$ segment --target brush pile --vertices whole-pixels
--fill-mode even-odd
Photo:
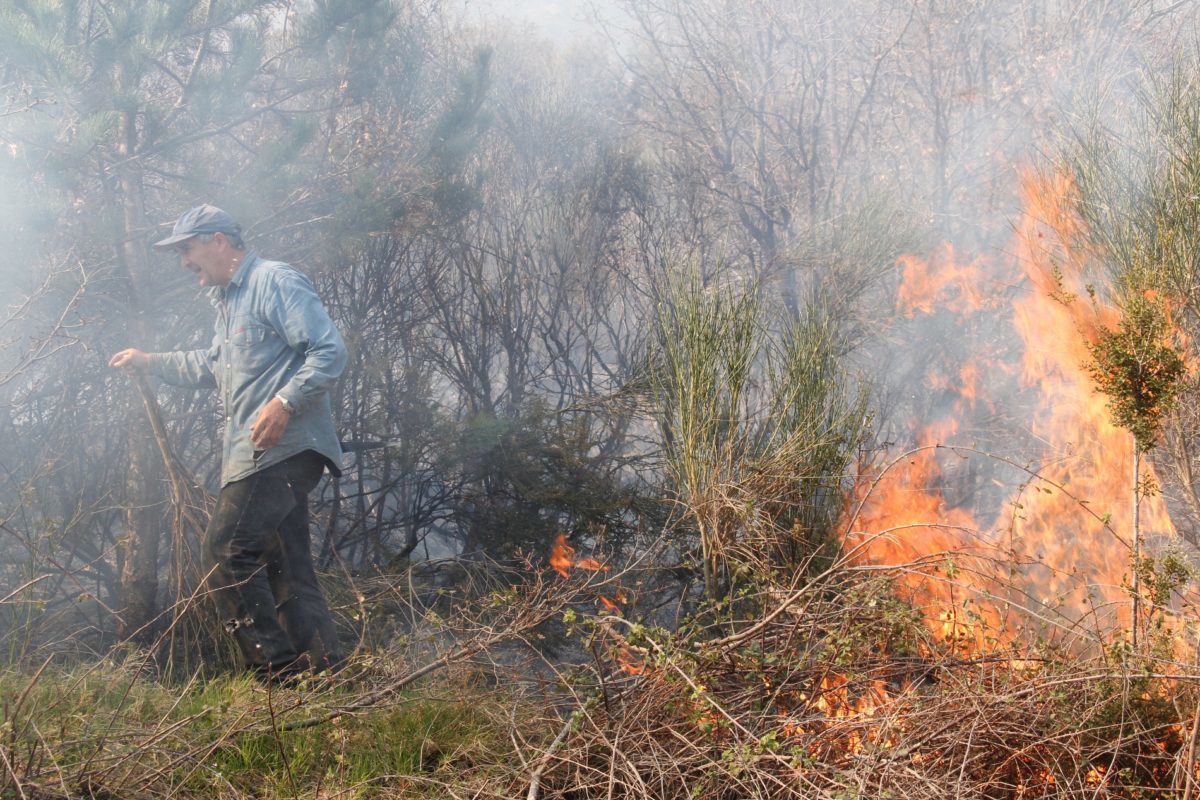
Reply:
[[[422,606],[396,592],[362,601],[368,612],[404,607],[425,621],[422,635],[391,639],[391,651],[365,645],[350,673],[274,692],[238,676],[178,681],[156,673],[148,656],[109,657],[87,669],[63,669],[46,662],[32,673],[1,673],[0,796],[35,798],[116,797],[150,800],[170,797],[537,798],[907,798],[1194,798],[1197,794],[1200,667],[1178,655],[1182,645],[1170,627],[1150,625],[1136,648],[1112,634],[1086,655],[1049,641],[1002,646],[995,631],[966,630],[984,621],[961,618],[931,627],[928,612],[897,598],[897,573],[840,565],[800,586],[737,592],[731,601],[702,608],[674,631],[631,620],[642,576],[563,551],[566,580],[524,564],[525,582],[490,588],[468,599]],[[592,654],[568,668],[566,654]]]
[[[971,653],[962,638],[938,636],[911,606],[893,599],[888,578],[849,571],[788,592],[740,599],[721,621],[668,634],[609,617],[596,620],[616,667],[600,691],[580,706],[560,738],[545,752],[528,797],[757,798],[1190,798],[1196,795],[1199,667],[1173,662],[1166,632],[1135,652],[1119,640],[1097,648],[1093,656],[1068,655],[1050,643]],[[738,608],[760,610],[736,622]]]

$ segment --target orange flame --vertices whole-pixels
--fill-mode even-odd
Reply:
[[[916,434],[917,449],[882,475],[865,476],[859,495],[864,504],[846,542],[857,563],[911,565],[897,582],[924,610],[931,628],[949,645],[979,647],[985,638],[997,641],[1013,606],[1053,611],[1074,622],[1090,615],[1105,629],[1128,624],[1127,581],[1132,520],[1132,435],[1112,424],[1102,395],[1096,393],[1086,367],[1100,331],[1119,324],[1119,310],[1093,297],[1086,283],[1087,253],[1077,245],[1084,228],[1072,208],[1073,183],[1064,175],[1026,172],[1020,177],[1024,210],[1015,231],[1014,258],[959,261],[949,244],[931,258],[902,257],[898,310],[907,317],[951,313],[961,321],[980,311],[999,311],[982,286],[1016,286],[1020,288],[1006,315],[1022,349],[1018,361],[971,359],[957,367],[957,382],[940,373],[926,380],[931,388],[951,392],[957,398],[947,417],[924,426]],[[947,499],[954,476],[946,470],[966,459],[982,457],[954,450],[960,427],[975,431],[987,423],[978,416],[995,408],[989,397],[1002,390],[1020,397],[1025,435],[1045,448],[1037,479],[1022,474],[1007,504],[993,510],[994,523],[983,530],[975,522],[977,497]],[[1151,534],[1171,535],[1175,532],[1161,497],[1143,498],[1141,524]],[[1018,565],[1026,565],[1015,579],[1006,573]],[[1153,467],[1146,467],[1142,480],[1153,479]]]
[[[787,710],[780,705],[781,722],[780,733],[785,737],[800,736],[835,731],[831,723],[850,721],[866,722],[866,726],[851,726],[831,737],[822,737],[810,746],[810,753],[815,756],[830,750],[846,754],[857,754],[869,745],[884,747],[894,747],[899,730],[897,720],[891,719],[885,729],[874,722],[875,715],[894,700],[882,680],[875,680],[865,687],[854,687],[854,693],[847,677],[833,672],[823,678],[811,697],[806,693],[800,693],[797,698],[805,709],[799,712],[806,719],[803,723],[791,716]]]
[[[965,316],[984,308],[986,303],[981,285],[978,281],[978,263],[959,264],[955,258],[954,246],[946,242],[941,253],[928,262],[911,255],[900,256],[898,263],[902,273],[902,282],[898,291],[897,302],[898,311],[910,319],[919,313],[928,315],[939,309],[950,308]]]
[[[556,538],[550,554],[549,561],[553,569],[564,578],[569,577],[571,568],[576,568],[591,571],[608,571],[609,567],[597,559],[589,557],[576,557],[576,550],[566,542],[566,533],[560,533]],[[645,655],[640,654],[609,626],[605,625],[606,638],[615,644],[615,660],[620,671],[630,675],[642,675],[646,670]],[[618,588],[613,599],[601,595],[596,599],[602,607],[614,615],[621,616],[620,604],[626,604],[629,598],[624,588]]]
[[[589,557],[575,558],[576,549],[566,543],[566,534],[561,533],[557,536],[551,551],[549,562],[552,568],[562,577],[569,577],[570,569],[577,568],[592,571],[607,571],[609,567],[596,559]]]
[[[564,578],[569,577],[569,571],[573,564],[572,557],[575,552],[574,548],[566,544],[566,539],[565,534],[560,534],[557,538],[552,548],[549,560],[551,566],[558,574]]]
[[[625,673],[631,675],[642,675],[646,670],[646,666],[644,658],[639,655],[634,653],[628,646],[619,646],[616,652],[616,659],[620,670]]]
[[[1062,603],[1071,617],[1078,618],[1101,608],[1104,626],[1129,625],[1127,603],[1123,603],[1132,525],[1132,435],[1112,424],[1104,397],[1096,392],[1086,368],[1089,358],[1088,344],[1095,341],[1102,329],[1119,325],[1118,309],[1090,298],[1085,276],[1088,256],[1074,246],[1083,227],[1069,205],[1074,188],[1067,176],[1026,173],[1021,184],[1027,210],[1017,230],[1018,263],[1037,290],[1028,293],[1014,305],[1014,322],[1025,344],[1021,385],[1038,391],[1040,402],[1029,424],[1034,435],[1047,442],[1057,457],[1045,465],[1041,474],[1068,492],[1049,487],[1013,501],[1021,504],[1012,521],[1012,534],[1018,549],[1040,565],[1028,575],[1044,596]],[[1172,536],[1175,531],[1161,496],[1142,498],[1141,523],[1144,531]]]

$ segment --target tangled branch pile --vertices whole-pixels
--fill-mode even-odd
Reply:
[[[1045,644],[1026,652],[965,653],[962,642],[940,640],[910,605],[891,599],[887,580],[850,570],[796,591],[740,601],[761,613],[668,635],[608,618],[600,627],[622,626],[621,647],[641,654],[644,662],[612,682],[576,712],[562,740],[549,751],[529,797],[755,798],[1098,798],[1193,797],[1196,791],[1199,669],[1171,661],[1165,639],[1137,654],[1118,642],[1087,658],[1064,654]]]
[[[939,634],[916,606],[896,598],[893,573],[839,566],[799,588],[745,591],[725,605],[707,607],[673,632],[631,621],[631,595],[644,575],[614,570],[575,577],[593,560],[579,557],[568,581],[524,564],[525,578],[434,607],[395,592],[366,601],[369,613],[420,613],[422,633],[391,640],[391,649],[363,657],[351,674],[272,692],[244,678],[192,679],[182,686],[153,676],[136,657],[66,672],[46,665],[33,673],[1,673],[0,795],[31,798],[347,797],[706,798],[1190,798],[1196,796],[1200,669],[1172,659],[1178,647],[1165,627],[1134,649],[1118,640],[1085,657],[1047,644],[974,651],[978,638]],[[591,665],[564,666],[572,628],[595,657]],[[546,652],[546,641],[555,640],[559,656]],[[541,651],[544,670],[529,661]]]

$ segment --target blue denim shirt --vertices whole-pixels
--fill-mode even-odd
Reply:
[[[219,390],[225,417],[221,486],[236,481],[310,448],[327,458],[337,475],[343,458],[332,420],[329,392],[346,365],[346,346],[307,277],[287,264],[266,260],[249,251],[228,286],[213,290],[213,302],[218,311],[212,347],[205,349],[150,354],[149,370],[170,384],[187,387],[214,387]],[[260,409],[278,393],[295,409],[279,444],[256,454],[249,432]]]

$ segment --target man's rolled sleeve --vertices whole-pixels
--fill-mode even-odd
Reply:
[[[214,388],[217,384],[211,366],[215,359],[215,343],[213,348],[148,354],[148,370],[169,384],[182,387],[197,388]]]
[[[274,287],[280,297],[271,307],[275,316],[273,323],[277,330],[281,331],[290,347],[304,356],[303,364],[278,393],[299,412],[305,410],[318,398],[330,390],[345,368],[347,355],[343,340],[308,279],[298,272],[289,271],[280,275]]]

